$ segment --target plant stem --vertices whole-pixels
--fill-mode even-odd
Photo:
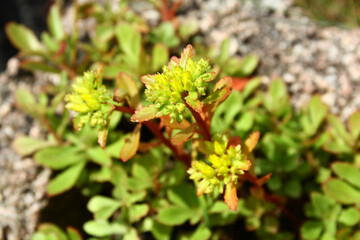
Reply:
[[[165,137],[163,133],[160,129],[158,125],[156,125],[153,121],[149,120],[151,121],[144,121],[143,124],[160,140],[174,153],[175,157],[183,162],[189,167],[191,164],[191,159],[189,155],[183,152],[180,152],[178,148],[172,144],[170,140]],[[129,114],[131,114],[131,115],[135,113],[135,110],[133,108],[120,106],[114,106],[114,110]]]
[[[182,96],[182,98],[186,106],[191,112],[201,130],[203,135],[204,139],[208,141],[211,141],[211,137],[210,130],[207,125],[205,121],[198,112],[193,109],[186,101],[184,98],[186,97],[184,96]]]
[[[52,127],[50,123],[46,117],[42,115],[40,117],[40,121],[44,124],[48,132],[52,134],[56,141],[59,145],[62,145],[62,140],[61,138]]]

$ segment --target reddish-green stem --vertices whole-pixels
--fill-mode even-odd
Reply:
[[[197,123],[197,124],[199,127],[205,140],[210,141],[211,141],[211,137],[210,130],[207,125],[205,120],[201,117],[200,113],[199,113],[192,108],[186,101],[183,95],[183,100],[186,106],[191,112]]]

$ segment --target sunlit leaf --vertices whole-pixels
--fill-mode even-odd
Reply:
[[[230,209],[233,211],[237,211],[238,206],[238,202],[237,191],[236,187],[232,182],[228,182],[230,183],[226,184],[225,192],[224,197],[225,202],[229,208]]]
[[[176,145],[180,145],[187,141],[194,135],[195,131],[195,125],[193,125],[189,127],[185,129],[184,129],[172,136],[171,141]]]
[[[128,161],[131,158],[135,155],[139,145],[141,128],[141,124],[137,124],[135,128],[131,134],[129,138],[125,139],[125,143],[121,150],[120,155],[120,159],[124,162]]]

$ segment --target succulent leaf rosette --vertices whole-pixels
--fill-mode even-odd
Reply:
[[[217,188],[221,194],[224,192],[224,187],[226,186],[226,191],[230,188],[234,188],[238,181],[239,175],[243,175],[245,171],[249,170],[251,166],[251,163],[242,151],[241,145],[229,145],[229,137],[226,135],[216,134],[213,138],[213,142],[207,141],[203,141],[200,145],[199,150],[207,156],[206,161],[198,160],[193,161],[191,167],[188,171],[190,178],[197,183],[197,195],[199,196],[205,193],[212,193]]]
[[[75,81],[72,85],[73,92],[70,93],[65,96],[66,106],[67,109],[75,111],[80,114],[74,119],[74,125],[75,129],[80,130],[88,121],[92,127],[97,126],[105,126],[108,121],[108,116],[111,112],[112,106],[106,103],[112,100],[112,95],[110,91],[102,84],[101,70],[95,72],[91,71],[85,72],[83,76],[77,77]]]
[[[198,97],[206,95],[207,82],[211,81],[215,78],[215,73],[211,71],[210,65],[207,60],[201,59],[197,61],[192,59],[193,55],[193,50],[191,45],[188,45],[181,54],[181,58],[173,57],[170,61],[168,65],[163,67],[163,73],[158,73],[154,75],[146,75],[141,78],[146,87],[145,93],[147,101],[151,102],[152,104],[136,112],[132,117],[132,121],[141,122],[166,115],[170,116],[172,123],[176,120],[179,124],[183,119],[183,114],[187,106],[188,105],[196,111],[200,112],[202,108],[202,104]]]

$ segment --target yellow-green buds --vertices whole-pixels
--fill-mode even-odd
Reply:
[[[215,74],[211,70],[209,62],[203,59],[196,61],[191,58],[193,54],[191,45],[188,45],[183,52],[180,59],[173,57],[167,66],[163,66],[163,74],[158,73],[154,75],[146,75],[141,78],[146,87],[145,94],[147,98],[147,101],[154,103],[145,109],[147,112],[152,111],[154,112],[154,117],[158,117],[166,115],[170,116],[172,121],[182,122],[183,117],[183,113],[186,108],[185,103],[193,107],[200,105],[199,97],[205,95],[206,93],[207,82],[213,80]],[[141,121],[141,118],[134,117],[134,121]],[[140,112],[137,116],[141,116]]]
[[[213,192],[216,186],[221,194],[224,190],[224,186],[230,183],[235,185],[238,180],[238,176],[244,174],[244,171],[248,171],[251,165],[250,161],[246,159],[244,154],[242,153],[240,145],[235,146],[229,145],[229,139],[227,135],[218,135],[220,134],[214,136],[214,141],[210,142],[208,141],[204,141],[203,148],[208,156],[206,161],[197,160],[193,161],[192,166],[188,171],[190,178],[198,182],[197,194],[200,195]]]
[[[67,108],[74,111],[79,113],[74,125],[77,129],[81,129],[87,122],[90,122],[90,125],[94,127],[96,125],[104,126],[107,122],[107,116],[111,107],[106,103],[112,99],[112,95],[111,94],[102,83],[102,78],[99,70],[96,72],[91,71],[83,73],[85,74],[81,77],[78,77],[72,85],[73,92],[66,95],[64,100],[67,102],[66,107]]]

